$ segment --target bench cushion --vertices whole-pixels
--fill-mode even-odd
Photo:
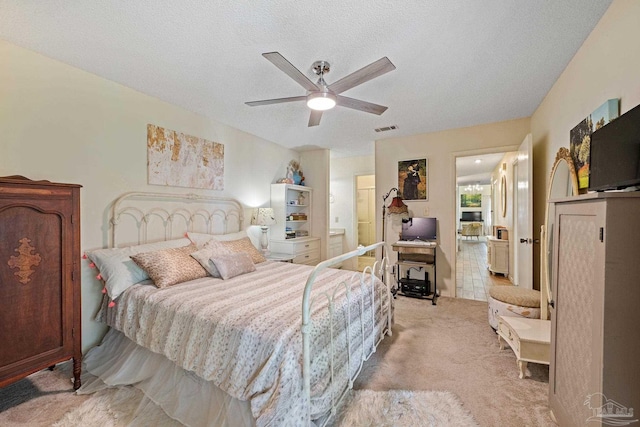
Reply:
[[[540,292],[536,290],[526,289],[515,286],[492,286],[489,290],[489,295],[496,300],[523,307],[538,308],[540,307],[540,302],[541,296]]]

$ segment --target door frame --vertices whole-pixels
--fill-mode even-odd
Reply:
[[[456,161],[458,157],[470,157],[479,155],[518,151],[520,144],[506,146],[478,149],[459,151],[451,153],[450,158],[451,169],[453,172],[451,175],[451,182],[450,186],[452,194],[454,194],[453,201],[453,213],[457,212],[457,206],[458,202],[457,193],[457,170]],[[451,260],[453,280],[453,288],[450,292],[450,297],[457,297],[457,262],[458,250],[457,221],[456,217],[452,222],[452,228],[451,233],[452,239],[452,243],[451,247],[455,249],[455,259]]]
[[[517,155],[511,164],[512,174],[512,187],[511,191],[512,195],[512,207],[511,205],[512,213],[512,234],[513,236],[511,244],[513,245],[513,259],[509,259],[510,267],[513,266],[513,268],[509,268],[509,278],[514,285],[519,285],[518,280],[519,269],[517,260],[519,255],[519,249],[518,242],[520,238],[518,231],[518,205],[519,201],[517,184],[518,162]]]
[[[371,214],[374,216],[371,218],[371,227],[372,235],[371,237],[375,244],[377,233],[376,227],[377,223],[376,208],[375,199],[376,195],[375,190],[375,174],[359,174],[355,176],[356,189],[355,187],[355,207],[356,237],[356,242],[359,243],[360,242],[359,235],[359,229],[358,225],[359,223],[358,196],[358,190],[360,189],[373,190],[372,199],[373,206]],[[373,177],[373,185],[369,187],[358,187],[358,178],[362,177]]]
[[[514,238],[513,239],[513,264],[514,268],[511,279],[513,283],[526,289],[535,289],[534,276],[534,238],[535,232],[533,224],[533,145],[531,132],[524,138],[518,150],[518,154],[513,161],[512,171],[513,181],[512,185],[513,217]],[[527,212],[529,219],[528,223],[529,227],[522,233],[519,231],[520,225],[518,218],[520,209],[522,203],[526,203],[527,207]],[[525,195],[521,189],[519,181],[521,173],[525,168],[528,181],[527,190]],[[523,247],[521,239],[526,239],[525,245],[531,245]],[[526,146],[527,153],[523,155],[523,146]],[[524,195],[526,200],[520,197]],[[526,275],[528,269],[530,274]]]
[[[355,242],[356,248],[359,240],[358,225],[358,208],[357,203],[358,181],[358,177],[369,176],[374,176],[374,181],[373,187],[375,191],[376,185],[376,181],[375,179],[376,175],[375,170],[371,172],[360,172],[353,175],[353,197],[352,204],[353,202],[352,230],[352,241]],[[378,216],[375,202],[376,202],[375,198],[376,194],[374,190],[373,198],[374,196],[374,206],[373,213],[374,215],[373,222],[374,240],[377,239],[378,233],[377,226],[377,222]]]

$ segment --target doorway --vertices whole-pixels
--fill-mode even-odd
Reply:
[[[499,274],[493,275],[488,271],[488,240],[493,232],[493,225],[496,225],[496,202],[495,191],[492,179],[492,173],[499,168],[507,152],[501,151],[493,153],[486,153],[456,157],[456,185],[455,189],[456,209],[456,285],[456,297],[484,301],[488,299],[488,289],[495,284],[511,284],[508,278]]]
[[[356,206],[358,239],[358,245],[367,246],[375,243],[376,236],[375,227],[376,223],[375,212],[375,175],[361,175],[356,177]],[[372,266],[375,261],[375,253],[367,253],[358,258],[358,270],[361,271],[365,266],[370,265]]]

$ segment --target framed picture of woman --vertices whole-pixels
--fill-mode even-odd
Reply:
[[[398,162],[398,185],[399,193],[403,200],[411,200],[424,201],[428,200],[428,187],[427,158],[423,159],[416,159],[401,161]]]

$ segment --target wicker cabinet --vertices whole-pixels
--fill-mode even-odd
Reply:
[[[640,301],[640,227],[637,222],[640,217],[640,193],[596,193],[556,202],[551,262],[552,274],[551,343],[549,404],[553,415],[560,426],[602,425],[637,419],[637,412],[640,407],[640,366],[637,361],[640,350],[640,310],[638,305]]]
[[[32,181],[18,176],[0,178],[0,300],[4,302],[0,317],[0,386],[5,386],[39,370],[73,358],[74,389],[80,386],[81,355],[80,244],[80,185],[58,184],[45,181]]]

